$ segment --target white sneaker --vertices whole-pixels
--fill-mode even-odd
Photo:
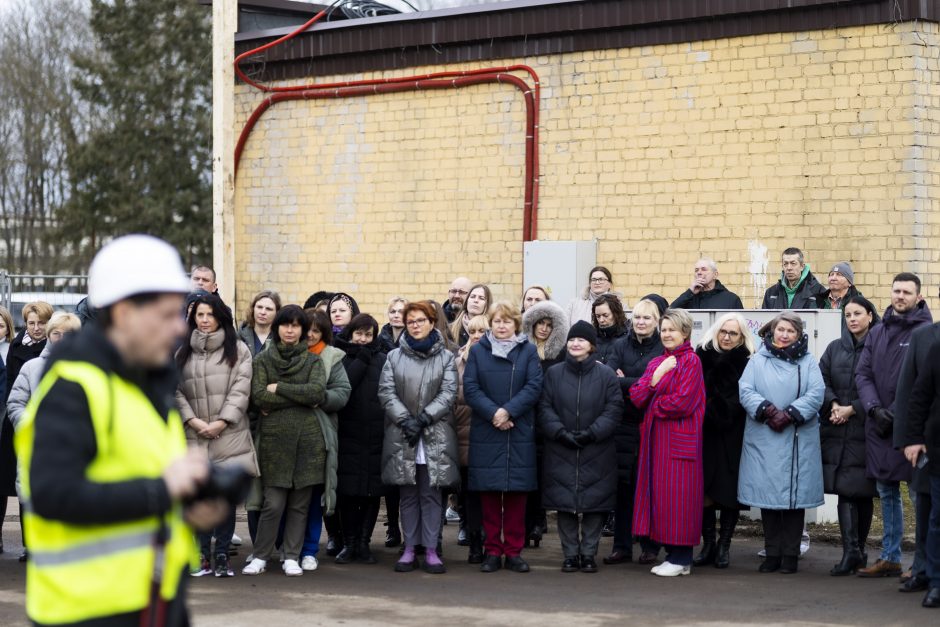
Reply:
[[[766,549],[762,549],[758,552],[758,556],[762,558],[766,558]]]
[[[459,514],[456,510],[451,507],[448,507],[445,514],[447,522],[459,522],[460,518]]]
[[[303,570],[300,566],[296,560],[287,559],[282,563],[282,568],[285,574],[290,577],[299,576],[303,575]]]
[[[243,542],[243,541],[237,534],[233,534],[233,536],[231,542],[232,546],[242,546]]]
[[[250,576],[259,575],[265,572],[267,563],[265,560],[257,559],[253,559],[250,563],[243,568],[242,573],[243,575]]]
[[[668,562],[663,562],[661,563],[656,565],[651,568],[650,572],[654,574],[658,574],[658,571]]]
[[[687,565],[684,566],[671,563],[667,561],[662,564],[655,570],[650,572],[661,577],[668,577],[685,576],[691,574],[691,566]]]
[[[254,554],[252,553],[246,557],[245,562],[246,565],[251,563],[254,559]]]
[[[313,571],[317,570],[318,566],[318,562],[315,556],[308,555],[303,557],[301,562],[301,566],[302,570],[307,571]]]

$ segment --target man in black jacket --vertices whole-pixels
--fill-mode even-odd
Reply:
[[[781,259],[782,271],[780,280],[766,290],[761,309],[817,309],[817,296],[825,292],[825,288],[821,285],[812,273],[809,264],[805,262],[804,255],[800,249],[793,247],[784,250]]]
[[[671,308],[694,309],[743,309],[742,302],[738,296],[724,287],[718,278],[718,270],[716,262],[709,258],[701,258],[696,262],[693,272],[694,278],[689,288],[672,303]]]
[[[899,377],[896,400],[893,438],[895,448],[903,449],[907,443],[909,397],[915,381],[927,370],[927,359],[931,348],[940,343],[940,322],[918,328],[911,336],[910,345],[905,357]],[[919,468],[915,467],[911,483],[915,498],[915,554],[910,576],[898,589],[902,592],[914,592],[926,590],[928,585],[926,546],[930,512],[932,507],[929,473],[927,468]]]

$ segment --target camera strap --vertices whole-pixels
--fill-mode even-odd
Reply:
[[[161,590],[165,567],[165,555],[169,532],[165,521],[161,516],[160,527],[154,535],[153,545],[154,553],[154,566],[151,584],[150,603],[142,610],[140,627],[162,627],[166,624],[167,602],[161,597]]]

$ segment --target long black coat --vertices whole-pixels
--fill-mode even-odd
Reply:
[[[742,345],[730,351],[720,352],[710,347],[699,347],[696,352],[702,364],[706,396],[706,405],[703,426],[703,470],[705,494],[723,508],[746,509],[737,502],[738,475],[747,415],[740,402],[738,382],[748,363],[749,355],[747,348]]]
[[[378,398],[379,381],[386,359],[378,339],[368,346],[355,345],[337,337],[336,346],[346,353],[343,364],[352,389],[349,399],[345,407],[338,412],[338,445],[337,494],[349,496],[371,497],[383,495],[386,490],[381,478],[381,465],[384,435],[385,412]]]
[[[603,364],[607,363],[616,346],[627,334],[627,328],[618,326],[599,329],[597,329],[597,343],[595,347],[595,356],[598,361]]]
[[[933,482],[940,474],[940,344],[933,342],[927,353],[927,364],[925,370],[919,373],[913,386],[908,405],[903,445],[922,444],[926,445],[928,460],[927,470]]]
[[[663,354],[663,348],[658,331],[641,342],[631,329],[626,336],[614,346],[609,357],[607,364],[615,373],[619,370],[625,375],[618,378],[624,400],[624,411],[614,436],[617,450],[617,467],[619,481],[631,482],[640,445],[640,433],[639,426],[644,417],[644,413],[636,408],[630,400],[629,390],[632,385],[643,376],[650,361]]]
[[[901,450],[905,445],[907,434],[907,425],[908,403],[915,380],[928,368],[928,355],[929,351],[935,343],[940,343],[940,323],[935,323],[917,329],[911,336],[910,345],[905,357],[899,376],[895,404],[895,412],[893,445]],[[929,474],[927,469],[914,469],[911,486],[917,493],[930,494]]]
[[[15,487],[16,473],[16,457],[13,446],[14,431],[12,425],[4,415],[0,429],[0,473],[0,498],[4,498],[17,495]],[[13,385],[23,365],[28,361],[39,356],[46,345],[46,340],[28,345],[22,343],[25,333],[25,329],[15,337],[9,349],[6,364],[6,386],[3,394],[4,402],[8,397]]]
[[[671,304],[671,308],[694,309],[743,309],[743,305],[739,297],[734,293],[728,290],[720,281],[716,279],[715,286],[712,290],[694,293],[690,290],[686,290]]]
[[[623,398],[617,378],[613,371],[601,364],[591,355],[582,363],[569,356],[563,362],[548,369],[539,405],[539,426],[545,438],[542,489],[543,508],[574,513],[611,511],[616,505],[617,476],[615,472],[617,451],[613,436],[623,412]],[[564,429],[572,432],[589,430],[593,433],[595,441],[580,450],[569,449],[555,440],[558,433]]]
[[[856,341],[847,328],[843,328],[842,337],[830,343],[820,360],[819,366],[826,386],[823,404],[820,413],[820,434],[823,469],[824,487],[826,492],[848,498],[867,498],[877,496],[875,482],[866,476],[866,441],[865,428],[866,412],[857,391],[855,370],[866,340]],[[831,422],[831,409],[834,402],[840,405],[851,405],[856,412],[845,424],[836,425]]]

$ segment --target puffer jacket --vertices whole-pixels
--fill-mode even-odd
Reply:
[[[381,329],[378,337],[378,341],[380,349],[383,354],[387,354],[396,348],[397,344],[394,338],[394,330],[390,323],[386,323]]]
[[[818,281],[811,271],[810,264],[806,263],[799,282],[794,291],[792,301],[788,297],[785,277],[782,271],[778,281],[766,289],[761,309],[817,309],[817,297],[827,290]]]
[[[223,465],[240,466],[253,476],[260,475],[255,449],[250,432],[247,411],[251,392],[252,360],[249,349],[240,341],[236,341],[237,361],[233,368],[223,358],[224,329],[207,334],[197,329],[190,336],[191,355],[182,369],[175,399],[185,425],[194,417],[209,423],[218,420],[225,420],[226,426],[217,439],[211,440],[199,437],[192,428],[186,428],[187,444],[204,452],[210,461]]]
[[[738,500],[745,505],[769,509],[801,509],[817,507],[824,503],[818,412],[823,402],[825,384],[815,359],[808,351],[794,363],[778,358],[764,346],[751,358],[739,382],[739,392],[741,403],[747,413],[738,485]],[[801,425],[791,424],[777,434],[758,417],[766,403],[785,411],[792,407],[806,421]]]
[[[338,473],[337,494],[350,496],[371,497],[383,495],[386,491],[381,479],[381,460],[384,436],[384,411],[378,397],[378,385],[386,359],[378,338],[368,345],[352,344],[341,337],[336,339],[336,347],[346,353],[342,363],[352,390],[348,402],[338,413]]]
[[[545,509],[576,513],[589,512],[608,512],[616,506],[617,475],[611,471],[616,467],[616,447],[613,436],[623,414],[623,396],[615,374],[592,355],[580,363],[568,355],[565,361],[550,368],[546,374],[539,405],[539,427],[545,439],[542,486],[542,502]],[[578,451],[570,449],[555,440],[561,430],[574,431],[591,431],[595,440]]]
[[[38,388],[45,370],[51,350],[53,345],[47,342],[39,356],[23,364],[10,392],[7,402],[7,414],[14,428],[16,428],[34,391]]]
[[[416,485],[416,447],[411,447],[398,424],[410,416],[418,416],[424,411],[432,422],[424,431],[422,437],[431,487],[448,488],[457,486],[460,481],[455,423],[453,408],[457,392],[457,371],[454,363],[455,357],[446,347],[440,332],[434,330],[435,344],[426,354],[416,351],[409,346],[407,332],[400,337],[399,347],[389,354],[381,376],[378,395],[385,412],[385,434],[382,459],[382,480],[387,485]]]
[[[599,362],[603,364],[607,364],[611,356],[617,350],[617,346],[629,332],[625,326],[613,326],[605,328],[597,328],[597,342],[594,355]]]
[[[825,492],[848,498],[871,498],[877,496],[874,482],[866,476],[866,436],[865,432],[866,414],[856,386],[855,370],[867,336],[858,342],[844,325],[841,338],[830,343],[820,360],[820,369],[826,386],[820,421],[820,432]],[[831,422],[831,411],[833,402],[844,406],[851,405],[855,411],[845,424],[836,425]]]
[[[647,366],[651,360],[663,354],[664,350],[657,330],[650,336],[641,340],[636,335],[632,328],[623,339],[615,345],[608,358],[607,366],[616,373],[619,369],[625,376],[618,378],[624,398],[624,412],[614,437],[617,449],[617,467],[619,480],[623,482],[632,482],[640,444],[640,426],[645,414],[635,407],[630,399],[629,392],[631,386],[644,375]]]
[[[505,358],[494,355],[489,333],[471,349],[464,380],[465,399],[473,411],[470,435],[469,464],[469,490],[484,492],[525,492],[537,490],[538,485],[535,434],[535,408],[541,393],[543,375],[536,348],[525,338],[511,349]],[[501,407],[510,414],[514,427],[503,432],[492,425],[493,416]]]
[[[565,311],[558,305],[551,301],[542,301],[532,306],[522,316],[522,332],[528,337],[530,341],[538,350],[539,346],[533,331],[537,323],[548,318],[552,323],[552,332],[541,348],[544,356],[540,357],[543,373],[551,366],[564,361],[567,338],[567,334],[570,327]]]

